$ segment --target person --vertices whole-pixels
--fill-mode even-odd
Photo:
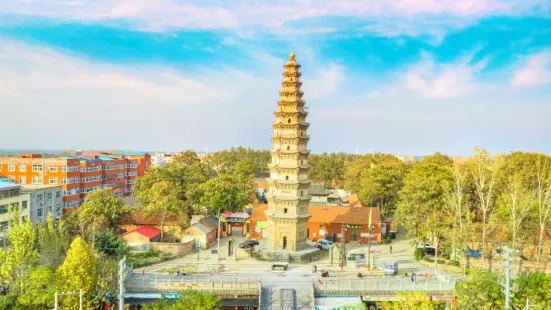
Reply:
[[[424,275],[426,280],[428,280],[428,274],[426,271]]]
[[[390,254],[392,254],[392,246],[391,244],[389,248],[390,250]]]
[[[317,267],[315,264],[313,267],[314,269],[314,273],[318,272],[317,271]]]
[[[361,272],[359,272],[357,276],[359,277],[357,278],[362,278],[362,276],[363,276]]]
[[[177,272],[178,277],[179,276],[181,272],[180,269],[177,269],[176,274]]]
[[[412,282],[415,282],[416,280],[416,274],[414,273],[412,273]]]
[[[142,268],[142,273],[141,271],[142,277],[142,279],[145,280],[145,270],[146,269]]]

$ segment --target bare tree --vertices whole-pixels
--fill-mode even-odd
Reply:
[[[458,163],[455,163],[452,168],[453,182],[444,183],[444,211],[447,212],[452,219],[452,247],[457,259],[457,248],[462,253],[464,272],[467,264],[466,260],[465,249],[466,239],[468,235],[467,230],[468,221],[467,216],[469,211],[466,187],[466,176],[462,166]]]
[[[498,179],[498,175],[503,159],[503,155],[492,156],[487,150],[476,147],[474,151],[474,154],[469,163],[469,171],[475,186],[475,191],[474,193],[478,203],[476,207],[480,211],[482,231],[482,250],[485,266],[486,264],[486,246],[487,236],[490,226],[489,220],[494,210],[494,203],[496,192],[496,187]]]
[[[516,250],[517,244],[517,238],[519,233],[523,226],[525,219],[532,209],[534,201],[534,193],[525,187],[522,182],[519,175],[512,175],[514,176],[509,176],[505,186],[505,190],[500,197],[499,204],[508,215],[509,222],[510,228],[509,226],[511,237],[511,248]]]
[[[551,214],[551,178],[549,163],[549,158],[544,158],[543,156],[539,156],[536,163],[537,173],[537,180],[535,192],[536,203],[538,215],[538,223],[540,228],[537,255],[537,265],[538,267],[543,250],[543,245],[544,233],[546,226],[549,221],[549,217]]]

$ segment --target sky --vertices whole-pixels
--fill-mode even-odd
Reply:
[[[304,97],[309,108],[310,136],[309,146],[312,152],[381,152],[405,155],[427,155],[438,151],[452,155],[470,155],[476,145],[495,152],[528,151],[551,153],[551,0],[141,0],[0,0],[0,100],[3,128],[0,132],[0,149],[124,149],[158,151],[178,151],[188,149],[215,151],[233,146],[243,146],[258,149],[270,148],[271,127],[281,86],[283,65],[292,50],[302,67]]]

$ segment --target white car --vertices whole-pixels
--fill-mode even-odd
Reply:
[[[324,240],[318,240],[316,245],[319,249],[328,250],[330,249],[333,243],[332,241]]]
[[[417,248],[423,249],[427,248],[431,248],[434,249],[435,247],[431,244],[427,242],[417,242]]]

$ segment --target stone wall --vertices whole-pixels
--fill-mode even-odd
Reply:
[[[154,247],[154,249],[159,251],[163,253],[167,253],[172,254],[178,256],[182,256],[187,254],[193,251],[194,247],[194,240],[186,242],[180,243],[153,242],[149,244]]]

